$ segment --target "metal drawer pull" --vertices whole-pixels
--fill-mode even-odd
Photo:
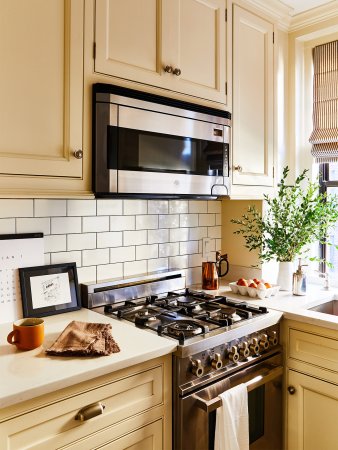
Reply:
[[[296,392],[296,391],[295,387],[291,386],[290,387],[289,385],[287,389],[290,394],[290,395],[294,395]]]
[[[247,387],[248,392],[249,392],[266,383],[278,377],[283,374],[283,366],[278,366],[267,372],[260,375],[258,375],[245,383],[244,383]],[[198,407],[209,413],[213,411],[222,406],[222,402],[220,398],[216,397],[210,400],[205,400],[197,394],[193,394],[192,396],[196,401]]]
[[[236,166],[234,166],[234,170],[240,172],[242,172],[242,166],[238,165]]]
[[[87,406],[83,408],[76,414],[75,419],[76,420],[78,420],[82,422],[88,420],[92,418],[100,415],[103,414],[104,408],[105,410],[105,405],[100,402],[97,402],[97,403]]]

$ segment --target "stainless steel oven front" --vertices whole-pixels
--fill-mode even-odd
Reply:
[[[246,383],[248,391],[249,433],[250,450],[282,450],[282,376],[283,372],[282,361],[282,352],[275,349],[255,363],[246,364],[232,374],[226,374],[221,378],[217,374],[217,380],[213,381],[212,375],[207,384],[202,387],[188,385],[182,389],[178,389],[174,396],[174,415],[176,427],[174,434],[175,450],[214,450],[216,411],[221,405],[219,394],[241,383]]]
[[[230,162],[229,158],[230,132],[230,116],[228,112],[185,103],[114,86],[94,85],[93,112],[94,121],[93,132],[93,171],[94,190],[97,196],[119,195],[123,196],[168,197],[188,196],[195,197],[204,196],[213,197],[230,195]]]

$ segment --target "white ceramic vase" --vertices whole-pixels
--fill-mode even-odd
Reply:
[[[285,291],[291,291],[292,289],[292,283],[294,268],[294,263],[292,262],[279,262],[279,270],[278,274],[277,283],[280,287],[280,290]]]

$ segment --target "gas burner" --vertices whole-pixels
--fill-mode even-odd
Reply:
[[[177,305],[179,306],[196,305],[197,305],[197,302],[195,298],[180,296],[176,298]]]
[[[203,302],[202,304],[193,302],[191,303],[186,303],[184,306],[185,308],[189,314],[200,314],[203,312],[205,312]]]
[[[148,322],[156,321],[157,319],[157,314],[156,316],[153,312],[146,309],[143,309],[135,313],[134,320],[136,325],[144,325]]]

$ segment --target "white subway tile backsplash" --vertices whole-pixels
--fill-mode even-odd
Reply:
[[[198,225],[198,214],[182,214],[178,217],[180,217],[180,227],[197,227]]]
[[[103,216],[101,217],[84,217],[82,218],[83,222],[82,226],[83,228],[83,232],[100,232],[109,231],[110,226],[109,221],[109,217],[107,216]]]
[[[124,200],[124,215],[130,215],[147,214],[147,200]]]
[[[148,214],[168,214],[169,210],[168,200],[149,200],[148,203]]]
[[[17,218],[16,221],[16,229],[17,233],[30,233],[41,232],[45,234],[46,235],[50,234],[50,218]]]
[[[124,231],[123,234],[123,245],[125,246],[146,244],[147,242],[147,231],[145,230],[140,230],[138,231]]]
[[[102,233],[97,233],[97,248],[117,247],[122,246],[122,241],[123,241],[122,237],[122,232],[104,232]]]
[[[79,283],[83,283],[96,282],[97,280],[96,270],[97,266],[89,266],[85,267],[81,267],[77,268],[78,281]]]
[[[114,263],[130,261],[134,261],[136,257],[136,255],[135,246],[124,247],[120,246],[122,247],[111,248],[110,251],[110,263]]]
[[[50,265],[51,263],[51,254],[49,253],[45,253],[44,256],[44,264],[46,265]]]
[[[201,267],[202,265],[202,254],[193,254],[188,256],[188,267]]]
[[[144,260],[143,261],[125,262],[124,265],[124,276],[128,276],[142,274],[147,272],[147,262],[148,261]]]
[[[9,218],[7,219],[0,219],[0,233],[3,234],[13,234],[16,232],[15,227],[15,219],[13,218]]]
[[[185,241],[189,240],[189,228],[178,228],[176,229],[170,229],[170,242],[174,242]],[[193,238],[190,239],[193,240]]]
[[[208,213],[213,213],[220,214],[221,212],[221,208],[222,202],[220,201],[208,201]]]
[[[214,226],[216,225],[215,220],[216,222],[215,215],[216,214],[199,214],[199,226]]]
[[[221,251],[222,247],[222,240],[220,239],[215,239],[216,250]]]
[[[73,251],[69,252],[63,252],[51,253],[51,263],[54,264],[59,264],[64,263],[75,262],[78,267],[81,267],[82,265],[81,251]]]
[[[215,226],[213,227],[208,227],[208,237],[218,239],[222,238],[221,237],[221,226]]]
[[[168,265],[169,263],[167,258],[159,258],[157,259],[152,259],[148,260],[148,272],[154,272],[160,270],[166,270],[168,269]]]
[[[109,249],[94,249],[92,250],[83,250],[82,253],[82,265],[84,266],[95,265],[108,264],[110,261]]]
[[[115,263],[117,264],[113,264],[99,265],[97,267],[97,281],[104,280],[115,278],[122,278],[123,276],[123,264],[121,263]]]
[[[26,217],[33,217],[33,199],[0,199],[0,218]]]
[[[35,199],[34,202],[34,217],[45,217],[62,216],[66,216],[67,210],[67,200]]]
[[[96,242],[96,233],[82,233],[80,234],[68,234],[67,237],[67,249],[71,251],[73,250],[77,250],[94,249],[97,247]]]
[[[159,215],[159,228],[175,228],[179,227],[179,215],[175,215],[171,214],[173,215]]]
[[[147,229],[158,229],[158,216],[156,215],[139,215],[137,216],[136,217],[136,230]]]
[[[199,253],[199,241],[186,241],[184,242],[180,242],[180,255]]]
[[[135,230],[136,227],[135,222],[135,216],[111,216],[110,219],[110,231],[118,231],[131,230]]]
[[[158,256],[158,246],[157,244],[153,244],[151,245],[144,245],[136,246],[136,260],[149,259],[157,258]]]
[[[186,255],[182,256],[179,256],[169,257],[169,269],[184,269],[188,268],[188,256]]]
[[[179,255],[179,242],[175,242],[173,243],[167,243],[159,244],[159,257],[166,257]]]
[[[77,233],[81,233],[81,217],[57,217],[55,218],[51,218],[51,234],[58,234]]]
[[[189,213],[207,213],[208,204],[207,201],[191,200],[189,202]]]
[[[157,230],[149,230],[148,233],[148,243],[150,244],[157,243],[161,243],[168,242],[169,240],[169,230],[167,229],[159,229]]]
[[[222,215],[220,214],[216,214],[216,221],[215,225],[221,225],[222,223]]]
[[[44,236],[44,250],[46,253],[53,252],[59,252],[66,251],[67,249],[66,235],[47,235],[49,236]]]
[[[96,214],[96,201],[94,200],[68,200],[67,203],[67,215],[70,216],[95,216]]]
[[[200,285],[196,288],[199,289],[200,289],[202,281],[202,271],[201,267],[195,267],[191,268],[188,268],[186,271],[186,284],[189,285],[196,285],[194,284]]]
[[[114,199],[104,199],[100,200],[97,200],[97,214],[98,216],[105,215],[122,215],[123,209],[123,202],[122,200]]]
[[[199,227],[195,228],[190,228],[189,231],[189,240],[198,240],[208,236],[208,228],[206,227]]]
[[[169,213],[172,214],[177,214],[188,213],[188,201],[186,200],[173,200],[169,201]]]

